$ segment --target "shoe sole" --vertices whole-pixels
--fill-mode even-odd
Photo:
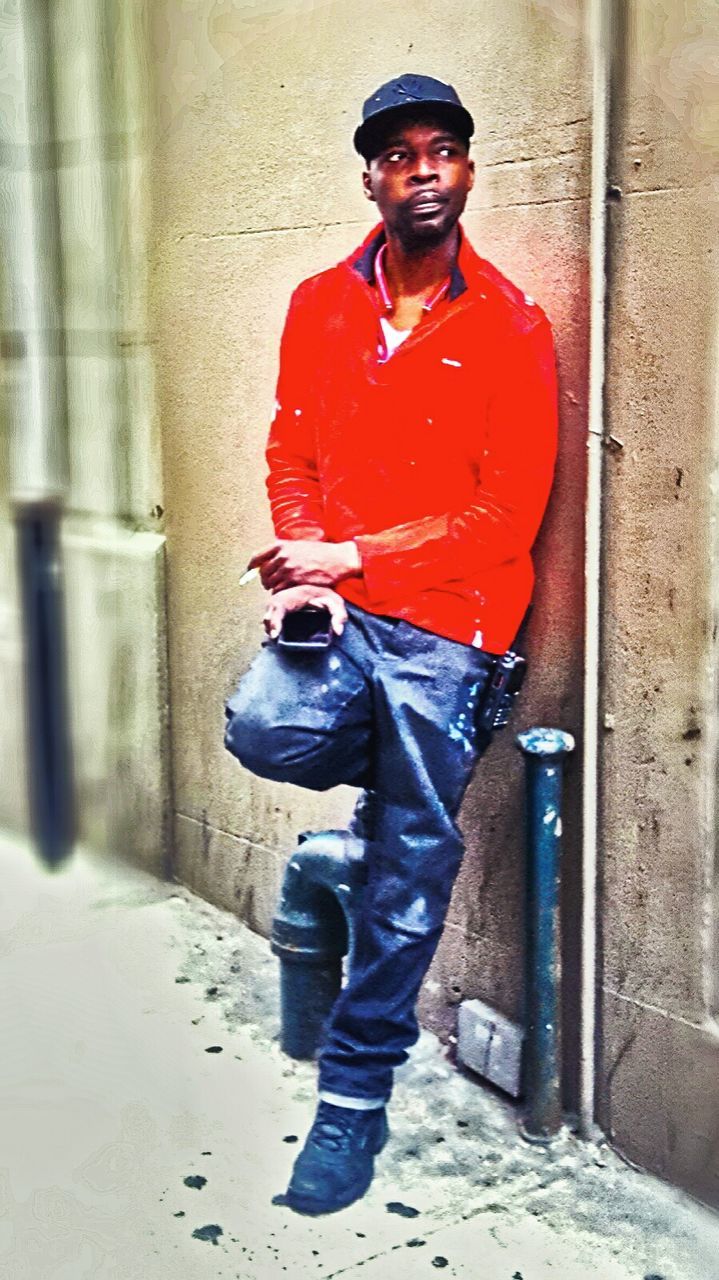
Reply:
[[[371,1184],[374,1174],[374,1166],[372,1166],[368,1178],[359,1183],[354,1183],[351,1190],[342,1200],[320,1201],[295,1195],[289,1188],[284,1198],[284,1202],[295,1211],[307,1216],[315,1216],[332,1213],[347,1207],[363,1197]],[[389,1127],[385,1116],[385,1122],[375,1146],[372,1151],[373,1156],[379,1155],[384,1148],[390,1136]]]

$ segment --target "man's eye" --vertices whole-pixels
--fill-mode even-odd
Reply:
[[[386,159],[390,162],[395,162],[404,159],[406,155],[406,152],[402,150],[394,150],[386,154]]]
[[[444,144],[438,149],[440,154],[451,156],[456,155],[456,148],[450,144]]]

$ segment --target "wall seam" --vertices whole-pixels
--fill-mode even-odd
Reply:
[[[183,231],[164,243],[180,244],[186,240],[193,239],[202,243],[207,243],[217,240],[229,240],[255,236],[282,234],[304,231],[317,231],[321,232],[330,228],[368,226],[376,225],[368,219],[308,224],[294,224],[285,226],[250,228],[216,232],[207,234],[193,230]],[[484,204],[466,208],[465,214],[470,216],[490,211],[551,205],[558,205],[587,202],[590,198],[589,194],[573,196],[564,196],[525,201]],[[682,190],[682,188],[670,188],[667,190]]]
[[[629,996],[607,986],[603,986],[604,994],[645,1011],[654,1013],[668,1020],[697,1031],[709,1032],[719,1040],[719,1028],[708,1022],[698,1022],[633,996]]]
[[[275,855],[285,853],[284,847],[274,847],[263,844],[248,835],[243,835],[200,819],[179,809],[175,809],[175,818],[182,818],[196,825],[202,830],[228,836],[233,839],[249,844],[261,851]]]

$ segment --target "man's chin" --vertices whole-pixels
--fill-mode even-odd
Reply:
[[[405,225],[398,229],[399,238],[406,252],[413,252],[434,248],[444,243],[454,230],[457,222],[457,217],[435,220],[414,221],[409,225]]]

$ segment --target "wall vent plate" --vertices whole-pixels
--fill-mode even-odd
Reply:
[[[481,1001],[475,999],[462,1002],[459,1008],[457,1039],[457,1056],[460,1063],[515,1098],[519,1098],[522,1093],[522,1060],[525,1035],[523,1028]]]

